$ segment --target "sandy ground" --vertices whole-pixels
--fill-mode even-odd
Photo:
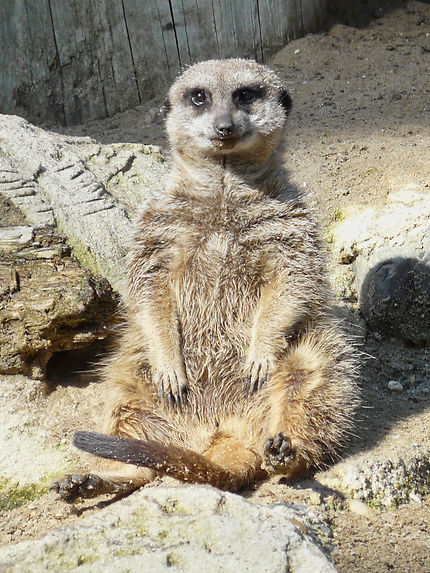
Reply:
[[[390,191],[411,188],[430,190],[430,4],[411,2],[374,20],[365,28],[357,29],[337,24],[327,33],[312,35],[291,43],[272,58],[271,65],[284,77],[293,97],[294,107],[289,120],[287,161],[294,181],[308,190],[316,202],[324,225],[331,225],[339,209],[349,205],[383,204]],[[424,495],[398,508],[370,509],[363,514],[348,509],[346,504],[320,502],[327,493],[316,481],[292,488],[275,479],[245,495],[263,503],[281,501],[306,502],[321,512],[332,528],[334,536],[329,541],[335,563],[341,573],[390,571],[421,573],[430,571],[430,499]],[[430,448],[429,413],[430,350],[408,347],[395,340],[380,340],[369,332],[364,339],[364,352],[373,357],[364,362],[362,378],[364,403],[355,438],[349,450],[350,455],[386,458],[414,445]],[[51,392],[39,395],[37,410],[47,418],[46,432],[55,440],[68,440],[74,430],[82,427],[82,417],[90,426],[93,413],[100,402],[100,385],[75,379],[75,385],[53,384]],[[41,535],[48,529],[78,520],[97,509],[97,502],[89,502],[77,508],[59,503],[51,493],[14,511],[3,512],[0,530],[0,543],[13,542]],[[89,135],[102,143],[131,142],[165,144],[162,118],[156,113],[162,99],[110,119],[68,129],[73,135]],[[387,387],[388,380],[401,380],[408,390],[394,395]],[[416,391],[422,381],[427,382],[422,392]]]

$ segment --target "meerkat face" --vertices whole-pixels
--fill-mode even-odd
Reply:
[[[167,105],[167,131],[173,148],[186,154],[203,154],[207,156],[237,155],[244,156],[263,147],[272,149],[277,146],[292,101],[275,73],[267,67],[250,60],[238,59],[228,60],[212,60],[198,63],[186,70],[173,85],[169,93]]]

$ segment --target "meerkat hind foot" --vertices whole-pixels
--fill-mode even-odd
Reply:
[[[292,464],[296,457],[296,449],[292,446],[290,438],[282,433],[280,431],[276,436],[268,438],[265,444],[264,453],[266,464],[277,473],[284,473]]]
[[[130,493],[138,488],[132,481],[122,482],[117,482],[95,474],[65,474],[61,479],[57,480],[51,485],[50,489],[56,492],[60,498],[68,503],[72,503],[78,499],[89,499],[104,494],[123,494]]]

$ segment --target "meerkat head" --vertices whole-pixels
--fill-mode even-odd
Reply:
[[[166,106],[166,123],[167,131],[173,150],[186,155],[218,158],[222,156],[238,156],[243,159],[257,155],[264,151],[272,152],[277,147],[291,104],[291,100],[277,75],[270,69],[251,60],[239,59],[203,61],[188,68],[176,81],[170,89]]]

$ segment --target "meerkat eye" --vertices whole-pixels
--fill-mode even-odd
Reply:
[[[238,104],[243,105],[247,105],[251,104],[258,99],[262,97],[263,93],[261,88],[251,87],[246,87],[236,90],[233,94],[233,98]]]
[[[198,89],[192,91],[190,95],[190,99],[193,105],[197,107],[203,106],[209,102],[209,96],[204,90]]]

